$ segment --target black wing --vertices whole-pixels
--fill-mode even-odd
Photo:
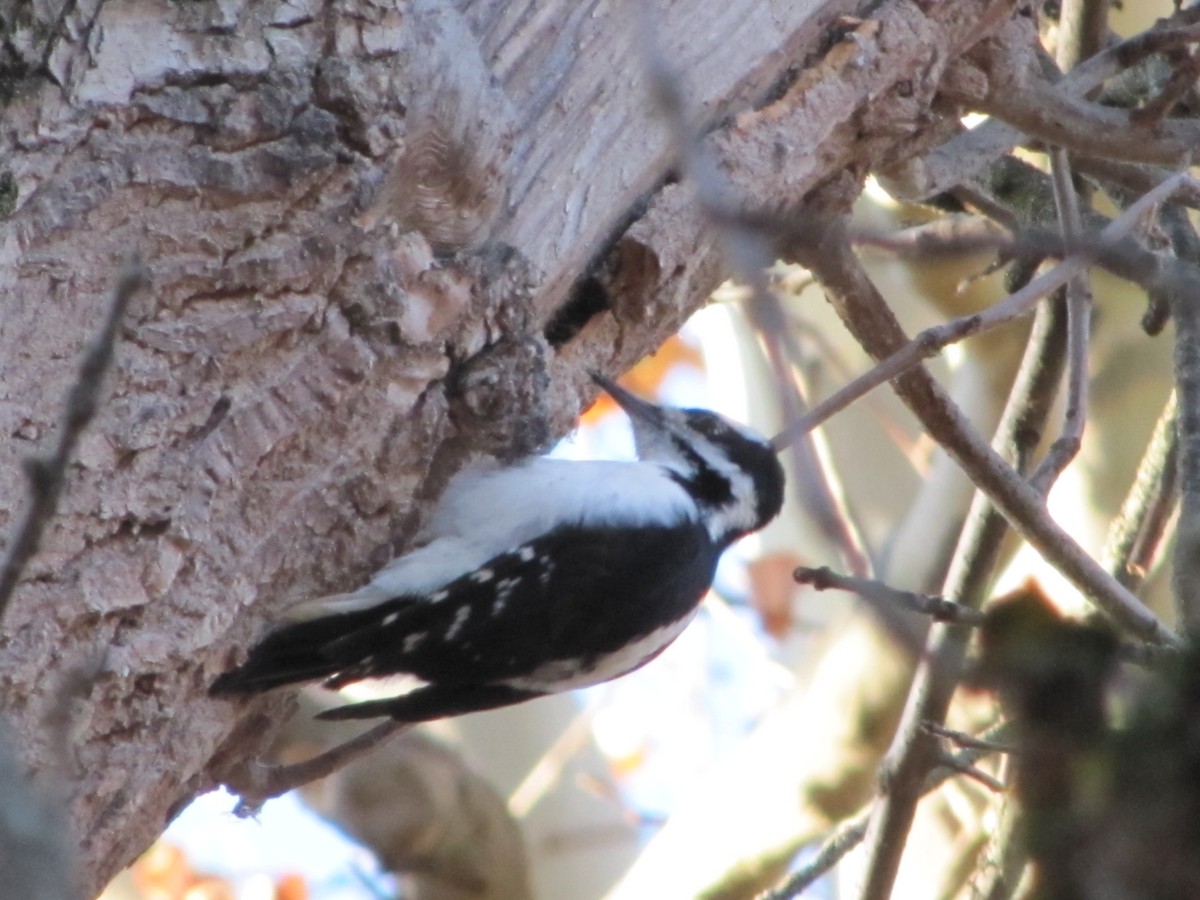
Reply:
[[[387,606],[380,607],[377,622],[345,635],[324,648],[329,656],[355,669],[370,660],[364,676],[405,672],[439,684],[487,684],[528,675],[537,667],[556,660],[588,662],[622,649],[636,639],[691,614],[710,585],[718,555],[702,525],[680,527],[607,528],[564,526],[488,563],[486,581],[478,571],[447,586],[448,598],[438,603],[422,604],[421,612],[402,615],[386,627]]]
[[[283,626],[255,647],[245,665],[217,679],[213,692],[253,692],[299,681],[323,679],[333,687],[364,678],[408,673],[440,687],[463,686],[488,696],[487,686],[527,675],[548,662],[560,661],[586,669],[607,654],[617,652],[640,637],[691,614],[711,582],[719,554],[702,525],[689,523],[673,527],[647,526],[641,528],[565,526],[490,560],[485,566],[444,586],[442,599],[401,597],[361,611]]]

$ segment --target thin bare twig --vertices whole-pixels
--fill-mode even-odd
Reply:
[[[1126,625],[1141,621],[1133,633],[1168,644],[1177,640],[1156,617],[1097,565],[1047,514],[1041,497],[981,440],[954,405],[923,370],[918,369],[897,380],[897,391],[937,441],[953,456],[1007,518],[1048,559],[1098,603]],[[943,719],[963,664],[966,644],[962,630],[934,625],[927,651],[922,657],[905,716],[884,768],[884,792],[871,818],[871,856],[863,897],[884,898],[890,893],[925,775],[936,761],[936,744],[919,730],[921,721]],[[798,248],[798,254],[820,280],[845,323],[872,355],[882,357],[904,341],[903,333],[882,298],[840,236],[828,229],[826,239],[814,246]],[[947,580],[946,597],[977,605],[994,565],[1004,525],[978,494]],[[1007,446],[1027,430],[1014,425],[1028,415],[1032,403],[1016,389],[999,431],[998,446]],[[1056,385],[1061,369],[1041,367],[1051,374],[1037,380],[1047,386]],[[1042,419],[1048,402],[1040,400]]]
[[[386,720],[360,735],[302,762],[285,765],[267,765],[253,761],[239,771],[238,777],[225,779],[224,785],[240,798],[234,813],[240,817],[250,817],[258,814],[265,802],[303,785],[331,774],[390,739],[411,729],[412,723]]]
[[[817,246],[797,248],[802,262],[809,262],[846,325],[872,355],[882,357],[905,340],[901,329],[856,259],[831,230],[827,239]],[[1065,334],[1065,319],[1057,304],[1041,307],[1030,341],[1030,348],[1000,433],[1006,436],[999,442],[1022,467],[1033,451],[1062,371],[1058,363]],[[916,369],[896,381],[897,391],[930,432],[960,463],[976,483],[986,485],[991,479],[1010,481],[1013,489],[1029,488],[995,453],[991,453],[951,400],[924,370]],[[978,603],[982,597],[1004,532],[1004,520],[987,510],[977,495],[947,583],[946,596]],[[909,708],[931,710],[942,705],[955,685],[965,643],[933,641],[921,656],[925,680],[924,697],[915,693]],[[936,743],[922,740],[921,747],[928,755],[906,775],[888,764],[887,794],[875,807],[875,815],[904,808],[890,792],[915,790],[914,805],[921,781],[935,761]],[[915,733],[923,716],[907,717],[901,747],[920,738]],[[873,889],[885,891],[889,878],[881,867],[872,866],[872,872],[883,876]],[[960,629],[934,628],[935,634],[962,633]],[[976,464],[985,457],[989,460],[983,467]],[[890,833],[903,834],[905,826]],[[982,469],[995,467],[985,476]],[[1034,505],[1041,511],[1040,497]]]
[[[890,895],[923,785],[938,756],[938,744],[928,735],[929,722],[943,722],[964,666],[968,639],[963,630],[936,626],[930,632],[902,719],[882,768],[884,787],[870,823],[870,857],[863,897],[882,898]],[[1041,306],[1020,368],[993,441],[994,448],[1010,453],[1015,468],[1008,471],[1021,485],[1041,433],[1044,429],[1062,372],[1065,317],[1060,303]],[[976,493],[946,579],[945,595],[964,605],[978,608],[986,597],[1000,553],[1000,545],[1009,525],[982,492]]]
[[[82,358],[78,374],[67,395],[64,415],[54,449],[45,457],[29,457],[24,464],[30,487],[30,501],[0,563],[0,620],[2,620],[8,604],[28,562],[37,552],[44,529],[54,515],[66,478],[66,468],[79,438],[96,413],[105,374],[111,362],[118,328],[130,301],[146,282],[146,272],[139,260],[134,259],[119,274],[103,324]]]
[[[850,817],[841,822],[827,838],[811,861],[792,874],[782,885],[761,895],[757,900],[791,900],[800,896],[819,879],[834,868],[840,860],[863,841],[875,800]],[[931,771],[925,785],[925,793],[930,793],[960,772],[955,768],[940,766]],[[969,765],[994,752],[991,748],[969,748],[954,756],[957,763]],[[1005,723],[988,730],[980,739],[985,742],[999,744],[1006,741],[1011,732],[1010,726]]]
[[[880,898],[889,896],[919,796],[923,778],[936,759],[935,746],[919,732],[920,721],[943,719],[966,650],[961,631],[935,626],[929,647],[922,660],[902,725],[885,766],[885,789],[871,816],[871,857],[863,897]],[[1049,519],[1040,500],[1019,514],[1010,503],[1029,486],[1017,478],[1006,490],[996,491],[988,482],[993,477],[992,464],[978,465],[989,452],[973,446],[963,454],[963,444],[977,445],[977,438],[964,427],[946,427],[949,405],[936,416],[916,402],[917,385],[909,385],[910,375],[896,385],[909,405],[943,446],[952,453],[1018,529],[1049,559],[1061,566],[1067,559],[1062,553],[1072,541]],[[877,356],[886,345],[877,333],[885,328],[895,342],[897,330],[884,303],[848,251],[826,242],[809,255],[814,272],[836,296],[835,305],[847,306],[843,318]],[[994,518],[977,499],[948,580],[946,597],[976,603],[982,577],[989,572],[999,537]],[[1091,572],[1087,577],[1093,588],[1104,582],[1104,593],[1114,600],[1118,590],[1121,594],[1119,619],[1131,614],[1147,623],[1157,619],[1082,551],[1069,565],[1080,564]],[[1159,622],[1151,627],[1163,644],[1175,644],[1176,638]],[[1028,404],[1014,393],[1009,410],[1024,410]],[[1059,534],[1046,544],[1044,529],[1055,529]],[[1012,470],[1000,480],[1010,480]]]
[[[1162,167],[1143,165],[1110,160],[1074,152],[1071,156],[1072,165],[1075,171],[1100,183],[1109,193],[1134,197],[1144,194],[1174,175],[1175,171]],[[1183,195],[1175,198],[1178,204],[1191,208],[1198,208],[1200,198]]]
[[[1086,418],[1088,374],[1088,346],[1091,326],[1092,296],[1086,269],[1074,276],[1066,285],[1068,383],[1067,402],[1061,434],[1053,443],[1044,459],[1030,478],[1033,488],[1046,495],[1059,476],[1075,457],[1081,447]],[[1083,228],[1077,193],[1074,187],[1069,160],[1065,151],[1056,148],[1051,155],[1055,198],[1065,245],[1072,249],[1083,234]]]
[[[996,219],[989,215],[969,214],[947,215],[932,221],[893,232],[854,232],[852,239],[855,247],[873,247],[893,253],[900,258],[920,260],[947,256],[958,257],[979,252],[993,251],[1003,254],[1009,253],[1015,245],[1014,232],[1019,230],[1020,225],[1017,221],[1002,222]]]
[[[779,887],[759,895],[758,900],[790,900],[801,896],[810,887],[830,871],[852,850],[860,844],[865,836],[872,807],[867,806],[854,815],[840,822],[822,844],[810,861],[798,869]]]
[[[1096,251],[1086,248],[1076,253],[1071,253],[1053,268],[984,312],[957,318],[925,330],[850,383],[828,397],[773,438],[772,445],[777,451],[819,425],[870,391],[915,367],[951,344],[1025,316],[1039,299],[1065,284],[1087,267]],[[1097,237],[1098,244],[1111,244],[1133,229],[1142,217],[1182,186],[1196,184],[1186,173],[1178,173],[1149,192],[1108,224]]]
[[[950,741],[961,748],[969,748],[988,752],[1009,754],[1015,751],[1015,745],[987,739],[954,729],[937,722],[927,721],[921,725],[930,734]]]
[[[976,609],[949,601],[941,597],[896,589],[878,580],[847,576],[836,573],[827,567],[800,567],[795,570],[793,576],[798,583],[808,585],[817,590],[835,589],[851,592],[874,604],[886,607],[897,607],[931,618],[935,621],[977,627],[983,623],[983,614]]]
[[[989,790],[995,793],[1003,793],[1006,789],[1005,783],[969,763],[959,761],[955,755],[947,753],[939,753],[937,758],[939,765],[954,769],[957,772],[981,784]]]
[[[1039,299],[1065,284],[1088,265],[1096,251],[1088,248],[1069,255],[1058,264],[1000,302],[981,313],[958,318],[925,330],[883,359],[874,367],[815,406],[806,414],[772,439],[772,446],[778,450],[819,425],[877,386],[893,380],[938,353],[948,345],[1015,320],[1027,314]],[[1179,173],[1156,187],[1111,222],[1097,237],[1097,243],[1110,243],[1124,236],[1155,206],[1183,187],[1196,188],[1196,182],[1185,173]]]
[[[981,900],[1008,900],[1015,895],[1021,883],[1022,875],[1028,865],[1028,848],[1024,836],[1023,809],[1016,802],[1008,802],[1001,807],[999,825],[990,834],[990,846],[991,850],[989,880],[977,893]],[[1010,758],[1001,761],[1001,769],[1006,779],[1010,778],[1014,761]]]
[[[853,246],[877,248],[909,258],[994,250],[997,256],[996,266],[1011,259],[1065,259],[1075,253],[1086,254],[1089,265],[1098,266],[1147,290],[1152,295],[1165,290],[1182,277],[1173,262],[1147,248],[1134,236],[1120,236],[1136,229],[1121,225],[1103,237],[1114,221],[1089,207],[1084,212],[1081,234],[1070,247],[1059,232],[1031,223],[1028,212],[1023,217],[979,185],[963,184],[950,191],[963,203],[978,209],[1003,228],[962,223],[946,227],[937,222],[900,232],[855,228],[848,231]],[[825,226],[822,216],[784,215],[756,212],[732,214],[713,211],[714,222],[748,236],[757,236],[783,247],[820,241]],[[1027,193],[1054,190],[1051,178],[1032,166],[1008,157],[989,177],[1005,186],[1005,192],[1028,206]],[[1137,184],[1146,184],[1146,193],[1155,192],[1177,174],[1147,167],[1106,163],[1107,168],[1118,168]],[[1175,182],[1171,205],[1200,208],[1200,181],[1185,179]],[[1131,203],[1142,197],[1143,191],[1132,191]],[[1094,159],[1088,165],[1099,168]]]
[[[1176,395],[1173,390],[1157,422],[1132,484],[1117,516],[1110,527],[1101,556],[1102,564],[1131,590],[1136,591],[1146,577],[1150,561],[1157,555],[1171,511],[1175,504],[1177,484],[1178,410]]]
[[[1109,264],[1104,267],[1141,285],[1147,292],[1147,307],[1142,319],[1142,329],[1147,335],[1154,336],[1162,332],[1170,316],[1168,296],[1188,282],[1191,275],[1188,269],[1198,263],[1177,250],[1174,257],[1159,257],[1156,264],[1147,265],[1145,259],[1135,259],[1142,254],[1135,251],[1120,262],[1132,265],[1129,274],[1119,273]],[[1170,177],[1170,173],[1157,167],[1141,166],[1073,155],[1072,162],[1101,184],[1108,195],[1118,202],[1126,205]],[[1175,235],[1174,245],[1179,243],[1179,232],[1192,231],[1190,221],[1184,207],[1197,208],[1190,195],[1176,194],[1171,203],[1163,204],[1159,213],[1159,225],[1168,236]]]
[[[1142,287],[1152,294],[1163,289],[1178,275],[1162,258],[1130,236],[1110,243],[1091,237],[1079,238],[1070,248],[1060,235],[1043,228],[1014,226],[1010,232],[994,227],[990,231],[982,227],[952,229],[936,228],[937,222],[894,233],[883,233],[855,229],[850,235],[854,246],[874,248],[893,253],[902,258],[920,260],[952,255],[958,256],[984,251],[994,251],[997,259],[980,274],[988,274],[1014,258],[1065,258],[1073,252],[1093,253],[1091,263]],[[1111,222],[1105,217],[1089,209],[1088,224],[1099,232]],[[1149,179],[1148,183],[1152,189],[1162,182]],[[992,202],[988,216],[1001,206]],[[983,192],[972,192],[977,197]]]
[[[853,380],[856,368],[849,359],[844,359],[840,351],[814,322],[803,319],[790,320],[786,344],[792,369],[805,384],[805,396],[812,397],[813,391],[809,380],[808,363],[815,354],[831,378],[846,381]],[[923,437],[907,435],[900,415],[876,396],[869,394],[863,398],[863,403],[870,408],[870,414],[878,422],[882,431],[900,451],[917,475],[922,476],[927,472]],[[800,350],[799,335],[814,343],[814,353]]]
[[[926,428],[1036,549],[1125,630],[1144,640],[1171,645],[1178,639],[1158,618],[1095,562],[1047,512],[1042,498],[991,449],[928,374],[917,368],[896,381],[897,392]],[[826,237],[817,245],[791,249],[820,278],[844,321],[872,356],[881,357],[905,343],[901,328],[838,230],[826,229]],[[829,414],[830,407],[848,405],[846,389],[818,406],[799,425],[809,427]],[[903,351],[887,357],[895,360]]]
[[[837,490],[837,474],[828,469],[810,434],[790,445],[793,468],[802,505],[853,572],[863,578],[872,574],[873,566],[860,531]],[[757,332],[773,371],[782,421],[791,421],[802,415],[808,406],[795,380],[799,364],[799,348],[787,341],[790,331],[779,298],[772,292],[754,294],[745,305],[748,321]],[[789,349],[792,356],[791,365],[786,357]]]

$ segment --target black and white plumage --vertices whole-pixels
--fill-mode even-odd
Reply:
[[[721,553],[736,540],[768,523],[782,508],[784,471],[766,440],[710,411],[665,408],[643,401],[607,379],[595,378],[632,419],[638,461],[574,461],[534,458],[503,469],[460,473],[448,485],[415,549],[389,563],[359,590],[303,603],[251,650],[247,662],[217,679],[212,694],[251,693],[300,682],[322,680],[331,688],[366,679],[409,673],[425,684],[397,697],[348,705],[320,714],[335,719],[387,716],[404,721],[423,721],[506,705],[615,678],[649,662],[684,630],[710,585]]]

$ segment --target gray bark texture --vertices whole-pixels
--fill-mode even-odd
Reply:
[[[479,455],[508,456],[539,450],[569,430],[589,389],[588,368],[616,372],[651,350],[695,309],[722,277],[718,232],[677,178],[670,130],[654,113],[647,54],[675,72],[706,150],[748,208],[784,213],[829,184],[851,197],[870,166],[897,162],[930,144],[955,111],[930,108],[945,66],[1013,15],[1014,0],[882,1],[863,21],[853,0],[679,0],[642,19],[640,4],[565,0],[351,0],[345,3],[138,0],[0,2],[0,490],[0,535],[11,531],[28,494],[21,462],[53,441],[81,350],[100,327],[112,285],[126,260],[140,255],[150,280],[126,314],[101,410],[78,446],[58,512],[0,625],[0,708],[23,761],[67,798],[83,893],[90,895],[145,848],[186,802],[262,752],[290,703],[278,698],[242,704],[208,698],[206,688],[289,602],[354,586],[405,543],[445,479]]]

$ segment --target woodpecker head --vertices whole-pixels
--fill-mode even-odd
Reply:
[[[765,525],[779,513],[783,503],[784,475],[782,467],[766,438],[709,410],[663,408],[639,398],[607,378],[594,374],[593,378],[622,407],[631,420],[638,459],[662,465],[690,493],[705,514],[714,541],[723,546]]]

